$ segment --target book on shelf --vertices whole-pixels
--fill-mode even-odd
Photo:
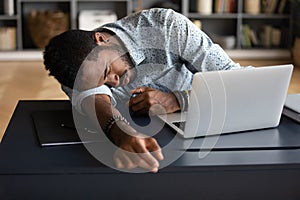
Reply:
[[[248,30],[250,31],[249,35],[251,42],[254,46],[258,46],[259,45],[259,41],[256,33],[253,29]]]
[[[14,0],[4,0],[4,14],[12,16],[10,15],[14,15]]]
[[[257,31],[253,29],[247,24],[243,24],[241,29],[242,33],[242,46],[246,48],[255,47],[260,47],[260,46],[268,48],[273,47],[278,47],[281,45],[282,31],[281,29],[274,27],[270,25],[265,25],[260,32],[257,33]]]
[[[16,48],[16,28],[14,27],[0,27],[0,50],[15,50]]]
[[[207,15],[212,14],[212,9],[213,5],[212,0],[197,0],[197,11],[200,15],[201,14]]]
[[[263,46],[268,48],[271,47],[276,47],[280,46],[281,42],[281,38],[282,32],[279,28],[276,28],[270,25],[265,25],[263,29],[263,30],[260,35],[262,43]]]
[[[271,44],[273,47],[277,47],[280,46],[281,42],[281,36],[282,34],[280,29],[272,27],[272,31],[271,38],[272,39]]]
[[[257,35],[256,31],[255,31],[251,28],[250,27],[248,24],[244,24],[243,26],[242,24],[242,46],[248,48],[255,46],[253,47],[255,47],[260,45],[260,41]]]
[[[278,12],[279,14],[283,14],[286,7],[287,1],[288,0],[280,0],[278,7]]]
[[[214,12],[217,13],[234,13],[236,9],[236,0],[214,0]]]
[[[286,8],[287,2],[287,0],[262,0],[262,9],[264,13],[268,14],[272,14],[276,13],[283,14]]]
[[[262,9],[264,13],[269,14],[275,13],[277,4],[278,4],[278,0],[262,0]]]
[[[261,11],[261,1],[259,0],[244,0],[244,12],[250,14],[259,14]]]
[[[262,44],[263,46],[268,48],[271,47],[272,37],[272,26],[270,25],[265,25],[262,32],[261,31],[260,35],[262,42]]]
[[[243,24],[242,27],[242,46],[248,48],[252,46],[251,43],[250,33],[251,31],[250,26],[247,24]]]

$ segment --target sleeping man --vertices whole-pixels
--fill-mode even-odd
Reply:
[[[93,31],[70,30],[53,38],[46,47],[44,53],[44,63],[47,69],[60,83],[64,91],[69,95],[75,108],[86,115],[99,124],[106,135],[114,144],[124,151],[115,154],[114,160],[116,167],[130,169],[141,167],[154,173],[159,169],[159,161],[164,159],[161,148],[156,140],[152,137],[148,137],[146,133],[140,133],[130,125],[120,111],[127,106],[134,112],[140,114],[149,113],[153,115],[162,112],[168,113],[186,110],[189,102],[189,93],[194,73],[199,72],[217,70],[229,70],[243,68],[238,64],[233,62],[219,45],[215,44],[204,32],[200,30],[186,17],[169,9],[154,8],[132,14],[113,23],[106,24]],[[130,98],[134,93],[136,97]],[[96,111],[96,119],[93,117]],[[130,155],[123,152],[130,152]]]

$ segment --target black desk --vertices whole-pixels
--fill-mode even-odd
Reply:
[[[215,148],[205,159],[198,159],[198,151],[195,150],[197,143],[201,143],[201,138],[194,141],[189,151],[185,152],[183,156],[171,165],[160,170],[158,174],[147,173],[137,174],[124,173],[114,170],[103,165],[87,152],[83,145],[64,146],[41,148],[38,142],[32,120],[30,116],[33,111],[56,109],[71,109],[68,101],[20,101],[14,113],[0,146],[0,199],[143,199],[252,199],[300,199],[300,125],[288,119],[283,118],[279,127],[274,130],[269,129],[251,133],[254,137],[249,137],[250,132],[222,136]],[[172,135],[169,129],[165,128],[164,135]],[[235,144],[234,148],[228,148],[232,139]],[[241,138],[248,138],[248,141],[243,140],[238,143]]]

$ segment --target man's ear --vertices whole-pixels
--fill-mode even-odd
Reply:
[[[95,32],[94,35],[95,40],[98,45],[102,45],[106,43],[107,39],[107,38],[103,33],[99,32]]]

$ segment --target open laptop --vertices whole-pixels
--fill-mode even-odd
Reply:
[[[235,70],[229,70],[205,72],[200,72],[195,74],[193,80],[188,111],[183,113],[174,113],[158,116],[163,120],[185,138],[188,138],[226,133],[236,132],[274,127],[278,126],[286,97],[293,69],[293,65],[280,65],[276,66],[271,66],[251,68]]]

